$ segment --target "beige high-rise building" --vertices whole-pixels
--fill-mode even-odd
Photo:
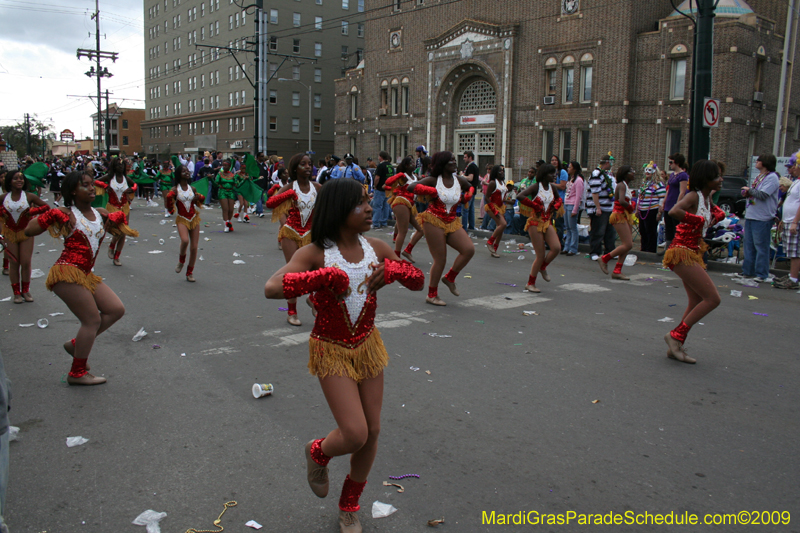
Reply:
[[[142,124],[143,150],[148,156],[163,158],[170,154],[218,151],[227,155],[253,153],[265,148],[265,153],[288,156],[309,150],[309,132],[315,160],[332,151],[334,138],[334,80],[341,77],[345,69],[355,67],[361,59],[364,39],[364,0],[279,0],[263,7],[261,34],[262,70],[256,73],[257,15],[255,7],[243,11],[241,2],[230,0],[144,0],[145,37],[146,119]],[[259,84],[263,92],[260,116],[264,126],[263,137],[256,139],[255,103]]]

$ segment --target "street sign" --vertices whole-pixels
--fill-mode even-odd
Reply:
[[[719,126],[720,110],[720,100],[706,97],[704,100],[703,115],[703,126],[707,128],[714,128]]]

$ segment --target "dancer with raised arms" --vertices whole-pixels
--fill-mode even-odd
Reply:
[[[173,213],[176,205],[178,213],[176,219],[180,241],[179,262],[175,269],[176,273],[180,273],[186,261],[186,253],[188,247],[190,252],[189,263],[186,273],[186,279],[190,282],[196,282],[193,272],[197,257],[199,241],[200,224],[201,220],[197,209],[204,204],[205,198],[202,194],[197,193],[196,189],[190,184],[191,176],[186,166],[180,166],[176,171],[177,184],[166,196],[166,201],[169,212]]]
[[[406,156],[397,167],[398,173],[387,179],[384,188],[392,193],[389,202],[396,219],[395,230],[395,253],[399,256],[401,255],[413,263],[412,251],[423,235],[423,230],[417,219],[418,214],[415,204],[415,195],[408,190],[409,185],[418,180],[414,174],[415,162],[411,156]],[[410,225],[414,227],[415,232],[406,248],[402,248]]]

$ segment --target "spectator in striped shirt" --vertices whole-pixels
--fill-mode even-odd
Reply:
[[[658,225],[662,218],[664,201],[666,196],[666,187],[661,178],[661,173],[657,165],[652,161],[644,166],[645,182],[639,191],[638,210],[639,225],[641,242],[641,251],[656,253],[658,241]]]
[[[616,184],[609,173],[612,165],[613,157],[609,154],[602,156],[599,165],[592,173],[588,181],[589,193],[586,203],[586,211],[590,218],[590,251],[592,260],[596,260],[605,253],[609,253],[615,248],[616,240],[616,231],[609,221],[613,205],[613,197]]]

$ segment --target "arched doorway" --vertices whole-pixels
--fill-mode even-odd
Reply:
[[[454,135],[454,147],[458,154],[462,154],[467,151],[474,151],[479,169],[482,173],[487,164],[494,164],[496,151],[497,105],[497,95],[494,87],[484,78],[473,78],[464,83],[464,88],[457,100],[457,105],[454,106],[456,123],[453,127]]]

